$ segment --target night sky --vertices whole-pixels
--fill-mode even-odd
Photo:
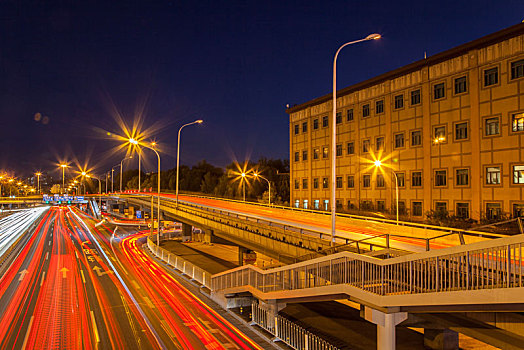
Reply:
[[[204,124],[183,129],[181,164],[192,165],[203,159],[218,166],[224,166],[235,160],[289,157],[289,130],[285,106],[301,103],[331,92],[332,60],[335,50],[344,42],[358,39],[375,32],[382,34],[383,39],[348,47],[340,54],[338,64],[339,89],[423,58],[426,51],[429,56],[520,22],[524,19],[524,1],[219,1],[20,1],[0,0],[0,170],[14,171],[16,175],[27,175],[36,170],[54,172],[59,159],[86,164],[101,173],[120,161],[124,153],[110,152],[118,143],[104,137],[104,130],[120,132],[115,116],[117,111],[130,124],[140,114],[145,125],[162,125],[153,137],[163,146],[163,169],[175,167],[176,135],[181,124],[203,118]],[[149,155],[147,170],[154,170],[155,159]]]

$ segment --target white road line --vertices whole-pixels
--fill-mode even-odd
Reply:
[[[84,270],[80,270],[81,272],[82,279],[84,284],[86,283],[85,278],[83,271]]]
[[[79,258],[77,252],[78,251],[75,251],[75,255],[77,259]]]
[[[48,260],[49,254],[49,252],[47,252],[46,255],[46,260]]]
[[[48,243],[49,247],[51,245],[51,241],[49,241]]]
[[[95,317],[93,311],[91,311],[91,317],[93,325],[93,329],[95,336],[97,344],[98,342],[99,344],[100,340],[97,327],[96,324]]]
[[[41,287],[44,281],[45,276],[45,272],[44,270],[41,281],[40,285]]]
[[[28,340],[28,337],[30,333],[34,317],[35,316],[31,316],[31,317],[24,340],[22,347],[23,350],[24,348],[25,350],[26,346]]]

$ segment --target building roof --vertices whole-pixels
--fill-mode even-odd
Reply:
[[[418,61],[385,73],[372,78],[344,88],[337,91],[337,98],[368,87],[381,83],[385,81],[394,79],[400,76],[408,74],[427,66],[431,66],[462,55],[472,50],[486,47],[499,42],[524,34],[524,22],[523,22],[464,44]],[[301,104],[285,109],[288,114],[294,113],[303,109],[326,102],[332,99],[332,93],[328,94]]]

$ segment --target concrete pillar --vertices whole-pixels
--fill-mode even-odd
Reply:
[[[182,240],[185,241],[191,240],[192,236],[192,225],[186,224],[187,223],[182,223]]]
[[[243,256],[244,258],[244,253],[248,253],[251,251],[245,247],[239,246],[238,253],[238,262],[239,266],[243,266],[244,262]]]
[[[447,329],[436,329],[424,328],[424,346],[429,349],[438,350],[452,350],[459,349],[459,337],[457,332]]]
[[[395,326],[407,319],[407,312],[385,313],[365,306],[365,319],[377,325],[377,350],[394,350],[396,346],[396,337]]]
[[[275,327],[275,319],[278,314],[278,312],[284,308],[285,308],[286,304],[284,303],[277,303],[276,300],[268,300],[267,302],[263,302],[261,299],[259,302],[259,306],[263,309],[267,311],[267,325],[270,329]]]

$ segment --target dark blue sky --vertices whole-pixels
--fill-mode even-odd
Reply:
[[[58,159],[76,160],[96,167],[100,173],[120,161],[122,155],[108,152],[116,143],[102,138],[96,127],[118,132],[112,105],[131,123],[138,107],[145,103],[145,126],[160,120],[165,127],[155,136],[159,143],[166,145],[162,168],[171,168],[175,165],[176,134],[180,124],[200,118],[205,120],[204,126],[184,129],[181,163],[192,165],[204,158],[219,167],[248,156],[255,160],[261,157],[288,158],[288,120],[284,105],[298,104],[330,92],[333,53],[340,44],[377,32],[384,36],[381,40],[353,46],[344,50],[339,58],[339,89],[423,58],[425,51],[431,55],[520,22],[524,19],[524,1],[224,1],[105,1],[98,4],[92,1],[20,1],[0,0],[0,169],[12,170],[19,174],[39,169],[52,170]],[[42,113],[42,120],[35,121],[35,113]],[[48,116],[48,124],[43,123],[43,116]]]

